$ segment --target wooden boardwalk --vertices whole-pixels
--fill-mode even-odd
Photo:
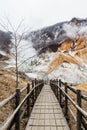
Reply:
[[[62,112],[62,110],[58,102],[58,101],[55,96],[49,85],[44,85],[43,90],[42,88],[41,92],[38,97],[34,106],[30,117],[27,125],[25,130],[70,130],[64,116]]]

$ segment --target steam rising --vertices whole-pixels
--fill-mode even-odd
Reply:
[[[85,26],[78,26],[69,24],[65,24],[64,23],[63,28],[65,31],[67,36],[72,39],[77,37],[78,36],[83,37],[87,37],[87,26],[83,25]]]

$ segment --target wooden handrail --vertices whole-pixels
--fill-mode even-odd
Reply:
[[[10,101],[14,98],[15,98],[16,94],[17,93],[14,93],[7,98],[0,102],[0,109],[3,107]],[[23,87],[20,91],[21,93],[27,89],[27,86]]]
[[[77,103],[73,101],[71,97],[66,93],[65,92],[65,91],[56,84],[54,83],[51,84],[57,85],[60,90],[65,94],[72,104],[74,107],[75,105],[76,110],[77,109],[82,113],[83,117],[85,117],[87,120],[87,112],[86,112],[81,108],[77,105]]]
[[[68,110],[71,114],[73,118],[77,124],[77,130],[81,130],[82,126],[83,126],[85,130],[87,129],[87,122],[86,124],[87,116],[87,112],[85,111],[81,108],[82,104],[82,100],[83,98],[86,102],[87,100],[87,96],[81,94],[81,90],[75,89],[72,87],[67,85],[67,83],[65,83],[60,80],[59,81],[57,80],[53,82],[52,79],[50,83],[50,84],[56,96],[58,97],[59,102],[62,108],[63,106],[64,108],[64,112],[66,119],[69,119],[68,112]],[[77,102],[74,101],[68,94],[68,90],[70,90],[76,94],[77,96]],[[69,108],[68,104],[68,100],[70,101],[72,105],[76,108],[77,112],[77,116],[74,116],[74,115],[73,111]],[[58,91],[57,93],[59,93],[59,96],[58,94],[56,95],[56,91]],[[64,87],[66,88],[63,88]]]
[[[6,99],[4,99],[4,100],[0,102],[0,109],[3,107],[10,101],[14,98],[15,98],[16,94],[15,92],[14,94],[13,94]]]
[[[75,89],[75,88],[68,85],[67,84],[67,88],[68,88],[76,94],[77,94],[77,89]],[[81,93],[81,98],[85,100],[86,102],[87,100],[87,96],[86,95],[82,95]],[[65,83],[61,81],[61,83],[64,87],[65,85]]]
[[[14,110],[12,114],[9,118],[3,125],[0,130],[7,130],[10,126],[15,116],[20,109],[27,100],[31,95],[35,88],[42,84],[43,84],[43,82],[36,85],[36,86],[32,88],[32,89],[25,97],[21,102],[18,107]]]

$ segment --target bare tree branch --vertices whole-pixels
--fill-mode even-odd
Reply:
[[[19,24],[15,32],[16,34],[18,30],[21,26],[24,20],[25,19],[22,19]]]
[[[33,56],[28,58],[21,63],[18,67],[18,68],[22,65],[27,61],[28,61],[36,56],[36,54],[34,55]]]
[[[17,42],[17,47],[18,47],[24,35],[24,33],[22,33],[20,38],[19,39],[18,44]]]
[[[7,20],[10,26],[14,32],[15,34],[15,30],[12,24],[8,18],[7,19]]]
[[[21,20],[16,29],[15,28],[11,22],[8,18],[6,18],[9,26],[11,29],[13,33],[14,45],[14,49],[15,51],[13,55],[15,56],[15,66],[16,80],[16,88],[18,88],[18,80],[19,76],[18,75],[18,71],[19,67],[25,63],[32,58],[36,56],[36,54],[31,57],[30,57],[26,59],[24,59],[24,55],[22,55],[22,59],[23,57],[24,61],[18,65],[18,56],[21,51],[19,48],[20,47],[21,49],[21,44],[19,47],[19,45],[23,39],[23,38],[25,34],[26,33],[30,30],[28,28],[26,32],[25,28],[24,31],[22,31],[21,35],[18,34],[19,30],[20,29],[22,25],[24,20]],[[3,28],[7,31],[9,31],[9,28],[4,24],[2,23],[4,22],[0,22],[1,27]],[[26,49],[32,47],[32,46],[28,47],[23,48]]]
[[[6,32],[8,30],[5,25],[4,25],[0,22],[1,27],[5,29]]]

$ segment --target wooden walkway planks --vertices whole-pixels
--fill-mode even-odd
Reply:
[[[28,123],[26,127],[26,130],[70,130],[63,114],[60,106],[53,92],[50,87],[51,86],[45,85],[42,90],[38,97],[34,106],[30,117]]]

